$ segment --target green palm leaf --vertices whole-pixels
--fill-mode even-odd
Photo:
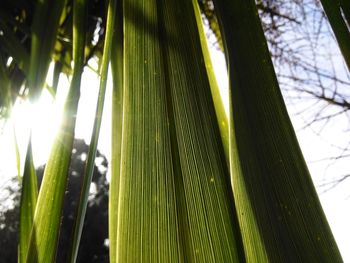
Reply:
[[[27,76],[27,85],[30,90],[31,97],[36,98],[40,95],[42,87],[44,86],[52,54],[56,40],[61,15],[66,1],[64,0],[38,0],[36,3],[36,7],[33,20],[32,31],[31,52],[29,68],[29,72]]]
[[[115,250],[117,262],[223,262],[234,262],[241,258],[240,241],[225,158],[212,100],[192,3],[187,1],[156,1],[126,0],[124,4],[124,44],[123,115],[119,194],[118,204],[117,239]],[[181,14],[182,19],[177,18]]]
[[[33,225],[34,214],[37,200],[38,193],[37,178],[35,168],[33,163],[33,159],[32,150],[31,140],[29,140],[24,169],[24,172],[22,182],[20,205],[19,235],[19,239],[18,260],[19,263],[26,262],[26,257],[28,249],[28,246],[30,235]]]
[[[230,80],[231,103],[230,130],[230,168],[235,199],[244,246],[245,254],[248,262],[342,262],[339,252],[323,212],[296,138],[295,134],[282,98],[256,8],[255,1],[239,0],[226,1],[214,0],[223,34]]]
[[[86,212],[90,187],[94,170],[96,153],[102,118],[105,95],[110,57],[112,40],[113,38],[113,30],[115,15],[116,0],[109,1],[107,20],[107,28],[104,45],[101,69],[99,94],[98,99],[93,130],[86,164],[84,173],[84,177],[81,190],[77,215],[75,223],[72,245],[69,262],[75,262],[78,254],[78,250]],[[87,5],[85,0],[77,1],[74,10],[77,15],[76,21],[77,19],[76,27],[80,26],[78,30],[78,34],[84,32],[85,22],[85,14]],[[78,26],[77,23],[81,23]]]
[[[211,60],[207,42],[206,35],[204,31],[202,19],[200,11],[197,0],[192,0],[196,20],[201,43],[201,47],[203,54],[204,62],[207,72],[208,78],[210,83],[211,93],[213,100],[217,119],[221,137],[227,161],[229,164],[229,138],[228,117],[225,110],[222,98],[220,92],[220,88],[218,85],[215,74],[213,65]]]
[[[75,121],[80,93],[80,85],[84,64],[84,56],[85,38],[84,29],[85,20],[83,4],[85,0],[76,0],[79,8],[75,9],[75,17],[73,27],[73,58],[74,66],[70,89],[66,101],[62,123],[57,135],[46,166],[42,183],[39,194],[34,220],[33,229],[31,234],[27,262],[53,262],[55,258],[57,246],[63,203],[68,176],[68,172],[74,136]]]

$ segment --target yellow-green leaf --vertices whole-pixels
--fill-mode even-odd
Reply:
[[[142,0],[126,0],[123,7],[124,25],[124,46],[123,113],[119,195],[118,204],[117,240],[115,249],[117,262],[236,262],[242,258],[240,239],[227,166],[216,117],[192,3],[186,0],[170,1]]]
[[[112,40],[113,38],[113,30],[115,15],[116,0],[110,0],[108,6],[107,18],[106,27],[107,27],[103,52],[100,79],[100,83],[99,92],[92,135],[90,143],[86,165],[84,171],[84,176],[79,201],[77,216],[75,222],[73,239],[69,262],[73,263],[76,261],[81,235],[83,228],[90,188],[95,164],[95,159],[97,148],[102,118],[105,95],[110,57]],[[84,23],[78,25],[74,19],[75,29],[80,25],[78,32],[82,34],[85,28],[85,14],[87,5],[85,0],[76,1],[77,4],[74,6],[74,10],[77,15],[76,20]]]
[[[80,15],[84,10],[78,9],[78,14],[73,26],[73,60],[74,64],[73,73],[71,84],[64,110],[62,122],[52,148],[49,159],[46,166],[35,213],[33,229],[30,240],[30,245],[27,258],[27,262],[37,262],[41,263],[46,262],[54,262],[56,253],[65,191],[68,178],[68,173],[74,136],[75,122],[80,92],[81,77],[84,65],[84,49],[85,45],[84,22],[85,16]],[[80,7],[85,0],[75,0]]]
[[[223,100],[220,93],[220,88],[218,85],[215,74],[208,47],[208,44],[205,32],[203,26],[202,18],[198,4],[198,0],[192,0],[196,20],[203,54],[204,61],[207,71],[208,78],[210,83],[211,92],[214,104],[217,119],[221,137],[224,149],[227,162],[229,164],[229,136],[228,117],[225,111]]]
[[[114,31],[113,41],[111,49],[111,66],[113,81],[112,108],[112,131],[111,150],[112,154],[111,163],[111,177],[109,189],[109,241],[110,247],[109,252],[110,262],[113,263],[117,262],[116,254],[117,234],[118,208],[120,174],[121,149],[122,135],[123,99],[123,11],[123,5],[121,0],[117,0],[116,17],[114,27],[115,33]]]
[[[35,169],[33,161],[31,140],[30,138],[28,145],[23,175],[21,191],[20,208],[19,231],[18,263],[22,263],[26,262],[26,257],[28,249],[29,240],[31,231],[32,231],[34,214],[37,200],[38,193],[37,178]]]

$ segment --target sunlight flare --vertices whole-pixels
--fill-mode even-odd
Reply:
[[[38,102],[34,104],[28,101],[25,101],[18,99],[13,108],[11,118],[15,131],[16,136],[18,139],[18,144],[21,152],[21,156],[24,156],[24,151],[26,147],[30,131],[32,132],[33,148],[34,161],[36,165],[45,163],[61,121],[63,103],[63,99],[58,96],[55,100],[48,91],[44,90]]]

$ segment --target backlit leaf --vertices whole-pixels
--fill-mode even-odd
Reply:
[[[274,71],[254,0],[234,0],[230,1],[216,0],[214,2],[222,30],[230,80],[231,105],[230,120],[230,167],[233,189],[241,230],[247,262],[342,262],[339,252],[323,212],[287,112]]]
[[[27,258],[27,262],[37,262],[41,263],[46,262],[54,262],[57,248],[61,217],[66,186],[68,178],[68,171],[73,143],[76,116],[78,103],[80,95],[80,86],[84,63],[84,50],[85,36],[82,32],[84,29],[84,16],[80,15],[85,9],[79,9],[77,19],[74,23],[73,27],[73,58],[74,66],[70,89],[66,101],[62,122],[52,148],[49,159],[46,165],[43,179],[40,190],[36,209],[35,213],[33,229],[30,240],[30,245]],[[79,7],[82,7],[84,0],[76,0]]]
[[[18,261],[20,263],[26,262],[26,255],[28,250],[28,246],[31,230],[32,232],[34,213],[37,200],[38,193],[37,178],[35,168],[33,162],[32,149],[31,140],[29,140],[24,169],[21,191],[20,208],[19,231],[19,238]]]
[[[124,47],[123,112],[120,178],[118,208],[117,237],[116,249],[116,262],[235,262],[241,258],[240,240],[225,157],[210,91],[210,87],[202,51],[192,3],[187,1],[126,0],[124,4]]]

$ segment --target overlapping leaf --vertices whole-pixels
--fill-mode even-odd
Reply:
[[[44,86],[46,79],[46,77],[51,59],[55,42],[56,42],[60,19],[65,2],[65,0],[59,0],[55,1],[47,0],[40,0],[36,2],[36,7],[33,20],[32,30],[31,39],[32,37],[31,46],[31,51],[29,68],[29,72],[27,76],[27,85],[30,89],[31,97],[35,99],[40,96],[41,90]]]
[[[116,261],[121,262],[235,262],[241,257],[240,242],[228,172],[212,99],[192,3],[188,1],[160,1],[126,0],[124,4],[124,75],[122,140],[116,248]]]
[[[84,172],[84,177],[81,189],[78,208],[77,217],[75,221],[74,234],[72,242],[72,247],[69,262],[75,263],[78,253],[79,245],[85,217],[90,187],[92,179],[95,162],[96,153],[102,118],[107,81],[112,41],[113,37],[113,29],[115,17],[116,0],[111,0],[108,5],[107,25],[107,29],[103,51],[100,79],[100,85],[94,124],[87,160]],[[86,13],[86,1],[82,0],[81,2],[77,0],[74,11],[77,15],[74,23],[76,27],[80,26],[76,33],[82,35],[85,29]]]
[[[201,47],[203,53],[205,68],[206,66],[208,78],[210,83],[211,93],[213,99],[215,110],[217,120],[224,149],[227,162],[229,162],[229,140],[228,117],[225,111],[223,100],[220,93],[220,88],[218,85],[215,74],[213,65],[210,56],[206,35],[204,31],[201,14],[196,0],[192,0],[193,6],[197,23],[198,32],[200,37]]]
[[[73,38],[73,56],[74,66],[71,84],[64,110],[63,119],[51,151],[49,159],[46,166],[35,212],[33,228],[30,239],[29,249],[27,258],[27,262],[53,262],[55,258],[57,246],[64,197],[68,176],[68,171],[70,160],[74,136],[75,121],[80,92],[80,85],[84,62],[84,49],[85,43],[84,24],[85,26],[84,6],[85,0],[75,0],[78,7],[75,13],[76,19],[74,19]],[[46,58],[37,58],[39,60]]]

